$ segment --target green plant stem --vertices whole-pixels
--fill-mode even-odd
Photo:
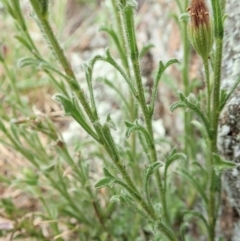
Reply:
[[[130,58],[132,63],[134,75],[138,93],[137,98],[142,110],[143,114],[145,120],[146,128],[152,140],[152,144],[150,149],[151,157],[151,162],[153,163],[157,161],[157,155],[154,140],[153,132],[151,115],[147,107],[142,80],[139,59],[139,53],[137,45],[133,15],[133,7],[128,5],[125,9],[125,19],[126,23],[125,24],[127,35],[128,44],[130,48]],[[165,192],[160,173],[156,172],[155,176],[156,176],[157,183],[161,201],[163,213],[163,217],[168,225],[170,221],[167,207],[166,198]]]
[[[165,225],[161,222],[159,222],[158,218],[151,208],[152,207],[149,207],[145,201],[143,201],[139,195],[131,190],[129,187],[120,181],[119,180],[115,180],[115,182],[126,188],[125,189],[139,202],[139,203],[146,212],[150,218],[158,224],[157,226],[159,230],[160,231],[167,237],[168,237],[169,240],[174,241],[178,241],[178,240],[174,233]]]
[[[189,95],[191,91],[189,83],[189,64],[190,48],[187,30],[188,21],[184,20],[183,20],[180,26],[182,40],[183,46],[182,44],[183,51],[182,72],[181,70],[183,84],[184,86],[184,95],[187,96]],[[190,159],[194,159],[195,152],[192,145],[190,145],[193,134],[191,122],[192,118],[192,114],[189,112],[185,111],[184,114],[184,147],[186,155],[188,155]],[[180,13],[181,14],[183,14],[186,10],[188,6],[188,0],[181,0],[183,1],[176,0]]]
[[[181,0],[176,0],[176,2],[181,13],[184,11],[184,10],[180,1]]]
[[[64,180],[57,182],[48,174],[45,175],[51,183],[60,194],[68,201],[72,208],[72,210],[74,210],[78,213],[80,218],[79,220],[80,222],[84,222],[89,225],[90,223],[90,222],[86,216],[75,203],[72,199],[72,198],[69,194],[67,190],[66,184],[65,184]],[[58,179],[62,178],[62,176]]]
[[[126,70],[127,70],[128,77],[130,77],[130,73],[128,59],[126,53],[127,53],[126,38],[126,34],[123,27],[123,22],[121,12],[119,10],[117,5],[119,4],[118,1],[114,0],[111,0],[114,12],[116,19],[116,24],[117,26],[120,39],[121,48],[125,50],[121,53],[119,53],[121,57],[123,65],[124,65],[125,69]]]
[[[184,88],[184,95],[187,96],[191,93],[191,90],[189,82],[189,63],[190,51],[191,47],[190,46],[188,37],[187,28],[188,22],[184,19],[180,27],[182,39],[183,56],[182,71],[182,77]],[[185,152],[189,157],[190,159],[194,160],[195,156],[196,153],[193,145],[191,145],[193,138],[193,130],[191,122],[192,118],[192,114],[190,112],[184,111],[184,142]],[[182,1],[176,0],[180,13],[183,14],[186,10],[188,6],[189,2],[188,0]],[[195,191],[192,195],[189,202],[188,206],[190,209],[194,206],[197,195],[197,191]]]
[[[190,92],[189,83],[188,71],[189,59],[189,43],[187,31],[187,23],[184,21],[182,28],[182,32],[183,46],[183,64],[182,75],[184,86],[184,95],[187,96],[188,96]]]
[[[127,75],[131,80],[131,72],[129,67],[129,63],[127,55],[128,51],[128,44],[126,36],[126,32],[124,28],[124,25],[123,16],[118,6],[119,2],[115,0],[112,0],[112,4],[116,18],[117,26],[119,35],[120,35],[121,46],[124,51],[122,52],[126,54],[121,55],[122,59],[122,62],[124,66]],[[130,116],[131,122],[134,122],[136,120],[137,116],[137,109],[135,105],[135,101],[133,95],[131,91],[129,91],[129,95],[130,95],[129,99],[130,105]],[[136,157],[136,134],[134,133],[132,133],[131,138],[131,146],[133,158],[134,160]]]
[[[156,215],[148,204],[142,199],[140,195],[130,188],[124,183],[119,180],[115,180],[115,184],[116,183],[124,187],[131,195],[142,207],[150,218],[155,221],[157,220],[157,216]]]
[[[209,67],[209,63],[208,59],[203,59],[204,68],[205,74],[206,83],[207,93],[207,115],[210,115],[211,109],[211,93],[210,78]]]
[[[189,53],[190,48],[189,43],[187,31],[187,22],[184,20],[181,26],[182,39],[183,43],[183,59],[182,74],[182,78],[184,86],[184,95],[187,96],[190,94],[189,75],[189,61],[190,51]],[[185,152],[189,157],[190,159],[194,159],[194,151],[192,147],[193,146],[188,143],[191,143],[193,135],[193,129],[191,123],[190,123],[192,119],[192,114],[189,112],[185,111],[184,114],[184,144]]]
[[[130,99],[129,97],[130,101],[129,99],[130,105],[130,114],[131,122],[134,122],[137,118],[137,113],[138,115],[137,109],[136,107],[134,98],[131,92],[132,91],[129,91]],[[136,134],[134,131],[131,136],[131,147],[133,159],[136,159]]]
[[[217,40],[216,38],[216,51],[215,58],[214,73],[213,100],[211,124],[212,130],[212,136],[210,142],[210,157],[209,159],[210,161],[209,180],[210,187],[209,192],[209,202],[208,213],[209,217],[210,235],[210,241],[214,241],[215,236],[216,214],[217,216],[216,209],[217,205],[215,196],[216,192],[216,175],[214,169],[214,164],[213,153],[217,153],[218,152],[217,147],[217,140],[218,124],[220,112],[219,111],[220,86],[221,80],[221,71],[222,49],[222,39],[218,38]]]
[[[31,3],[36,14],[41,28],[42,28],[54,54],[62,66],[66,74],[66,75],[71,78],[67,80],[70,87],[75,92],[81,103],[85,111],[94,125],[94,129],[95,128],[100,138],[101,143],[113,161],[115,165],[128,185],[138,194],[138,191],[132,180],[129,175],[125,167],[121,163],[118,152],[115,148],[115,150],[111,149],[111,143],[105,137],[103,133],[103,129],[98,120],[92,111],[87,100],[84,95],[83,92],[78,85],[74,73],[59,44],[53,32],[46,16],[42,16],[39,8],[39,4],[37,0],[30,0]],[[110,133],[109,137],[112,135]],[[143,199],[140,200],[143,202]]]
[[[157,220],[157,218],[154,211],[151,206],[146,203],[137,190],[137,189],[134,184],[133,184],[129,175],[125,168],[120,163],[120,159],[119,155],[115,146],[114,146],[110,149],[112,150],[108,153],[111,157],[116,166],[121,173],[128,185],[120,181],[116,181],[116,183],[118,183],[124,187],[135,199],[140,205],[143,209],[153,220]],[[111,138],[109,127],[108,129],[106,125],[104,128],[105,132],[105,135],[109,141],[113,143],[112,136]]]
[[[43,30],[56,57],[62,66],[66,74],[72,80],[68,80],[68,83],[77,95],[83,107],[88,115],[90,119],[93,123],[97,121],[96,117],[92,111],[82,91],[78,85],[74,74],[69,62],[67,60],[52,30],[48,21],[47,17],[42,15],[39,9],[39,2],[36,0],[30,0],[38,19],[40,26]],[[151,118],[149,116],[148,110],[145,99],[141,76],[139,61],[139,55],[136,43],[136,39],[134,31],[134,26],[130,25],[132,31],[129,39],[128,37],[131,54],[131,58],[138,91],[138,100],[141,106],[145,120],[147,129],[152,139],[153,139],[153,134]],[[139,194],[128,173],[124,166],[121,164],[118,153],[116,148],[111,149],[113,143],[111,139],[107,141],[103,133],[103,130],[100,124],[96,125],[94,125],[98,133],[106,150],[114,162],[116,166],[122,175],[127,184],[125,187],[127,189],[131,188],[134,192],[133,194],[145,211],[150,214],[155,221],[157,220],[156,216],[151,211],[148,206]],[[163,190],[163,187],[159,171],[157,175],[159,189],[161,196],[163,208],[164,218],[169,221],[166,204],[165,198],[165,194]],[[164,230],[161,226],[159,229],[163,229],[163,233],[173,241],[177,240],[172,232]],[[152,161],[156,161],[157,159],[156,150],[153,144],[151,151]],[[131,25],[133,22],[133,14],[131,11],[130,17]],[[109,138],[112,135],[108,135]]]
[[[147,202],[149,206],[152,210],[154,213],[154,209],[152,205],[151,198],[150,197],[148,187],[149,187],[148,183],[149,185],[148,181],[145,181],[144,184],[144,190],[146,195],[147,201]]]
[[[221,4],[219,0],[211,0],[214,17],[214,30],[216,50],[215,49],[214,68],[214,74],[213,93],[212,102],[211,121],[211,125],[212,133],[210,143],[210,156],[209,161],[210,163],[209,184],[210,184],[209,193],[208,217],[210,232],[210,241],[214,241],[215,237],[215,229],[217,214],[217,210],[216,210],[219,205],[216,204],[216,200],[215,196],[216,192],[216,175],[214,169],[214,164],[213,153],[217,153],[217,136],[219,116],[220,114],[219,107],[220,93],[221,75],[222,59],[223,39],[224,33],[222,8]]]
[[[32,39],[30,36],[26,23],[23,16],[19,2],[19,0],[11,0],[12,3],[15,10],[15,12],[17,16],[19,25],[20,25],[22,31],[24,36],[26,36],[29,42],[31,47],[32,47],[32,53],[36,56],[40,56],[39,52]]]
[[[123,50],[120,54],[124,68],[128,78],[131,79],[131,72],[129,66],[129,62],[127,54],[128,52],[128,44],[126,36],[126,29],[124,28],[124,24],[123,15],[119,5],[120,4],[118,0],[112,0],[112,4],[116,18],[116,23],[118,30],[121,46]],[[132,165],[136,164],[134,167],[134,174],[135,180],[139,180],[139,175],[140,169],[137,160],[137,151],[136,147],[137,142],[136,141],[137,135],[136,131],[131,134],[131,141],[130,141],[132,157],[131,158],[136,161]],[[130,111],[130,116],[129,116],[132,123],[137,119],[138,114],[138,110],[135,104],[135,99],[130,89],[129,91],[129,104],[130,108],[129,113]]]
[[[174,241],[179,241],[178,238],[174,235],[175,234],[171,232],[166,226],[162,225],[162,223],[158,223],[158,226],[157,226],[160,231],[164,233],[169,240]]]
[[[70,87],[72,88],[79,98],[80,101],[89,117],[92,122],[96,121],[93,114],[89,104],[88,103],[84,95],[82,90],[80,90],[78,85],[76,79],[75,75],[69,62],[65,56],[62,49],[59,44],[54,34],[46,16],[42,16],[39,6],[39,5],[38,1],[34,0],[30,0],[30,1],[37,16],[40,26],[44,32],[46,37],[50,44],[55,56],[63,68],[66,75],[71,78],[67,80]]]
[[[222,46],[223,42],[222,39],[216,39],[216,53],[215,57],[214,74],[214,78],[213,101],[212,114],[212,118],[213,138],[213,143],[216,147],[217,139],[218,124],[220,112],[219,111],[220,90],[221,78],[221,71],[222,51]]]
[[[97,202],[93,200],[92,203],[95,214],[103,230],[108,233],[108,237],[111,235],[109,234],[107,229],[106,228],[105,223],[104,225],[104,221],[101,214],[98,203]]]

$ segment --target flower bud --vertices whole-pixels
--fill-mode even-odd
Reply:
[[[191,18],[188,27],[188,32],[189,38],[194,48],[199,55],[205,60],[209,57],[210,52],[212,48],[213,42],[213,31],[212,22],[210,18],[208,9],[205,0],[192,0],[190,7],[186,10],[188,10]]]

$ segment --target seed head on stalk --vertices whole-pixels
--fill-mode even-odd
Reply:
[[[205,60],[209,57],[210,52],[212,48],[213,42],[213,30],[212,23],[208,8],[206,4],[205,0],[192,0],[190,6],[187,10],[190,14],[190,21],[188,27],[188,32],[189,38],[194,48],[199,55]]]

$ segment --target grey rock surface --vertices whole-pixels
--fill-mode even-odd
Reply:
[[[225,29],[222,74],[222,88],[229,90],[240,76],[240,5],[240,1],[236,0],[228,0],[226,3],[226,8],[227,18],[225,21]],[[240,162],[240,87],[237,88],[221,113],[219,125],[219,142],[218,144],[220,153],[228,160],[238,163]],[[223,176],[223,186],[226,192],[231,205],[236,212],[237,217],[234,217],[234,221],[232,229],[232,234],[231,241],[240,241],[240,168],[236,168],[232,170],[226,171]],[[224,205],[221,209],[225,209]]]

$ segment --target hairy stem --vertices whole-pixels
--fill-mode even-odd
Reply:
[[[139,59],[139,53],[136,39],[134,21],[133,17],[134,15],[132,6],[127,6],[125,10],[125,17],[126,23],[125,23],[127,35],[128,43],[130,50],[130,57],[132,64],[138,93],[137,98],[138,101],[142,110],[143,115],[145,120],[146,128],[152,140],[152,144],[150,148],[151,162],[153,163],[157,161],[157,154],[154,142],[152,123],[151,115],[147,107],[142,80]],[[156,175],[157,184],[160,195],[161,202],[163,209],[163,216],[164,220],[168,223],[170,222],[167,206],[165,192],[160,173],[156,171],[155,177]]]
[[[123,164],[121,163],[118,152],[119,151],[111,149],[111,140],[107,140],[103,132],[103,128],[100,123],[98,125],[98,118],[94,114],[83,92],[78,84],[74,73],[71,66],[57,40],[54,34],[47,18],[45,15],[42,15],[39,6],[39,2],[36,0],[30,0],[31,3],[36,15],[37,15],[38,22],[40,26],[44,32],[54,54],[64,70],[69,79],[67,79],[69,85],[74,92],[77,96],[90,120],[94,123],[94,127],[99,135],[101,142],[107,152],[113,161],[123,178],[130,187],[138,193],[137,189],[127,171]],[[109,137],[112,135],[110,133]]]
[[[207,113],[209,116],[211,109],[211,91],[210,80],[209,65],[208,59],[204,59],[206,60],[203,60],[205,75],[206,82],[207,94]]]
[[[221,76],[222,60],[223,38],[224,33],[223,24],[223,19],[222,8],[221,4],[219,0],[211,0],[212,4],[213,11],[214,17],[214,31],[216,48],[215,52],[214,65],[214,81],[213,86],[212,109],[211,113],[212,115],[211,122],[212,134],[210,142],[211,143],[210,150],[211,150],[210,157],[210,163],[211,171],[209,179],[210,188],[209,189],[209,197],[208,214],[210,230],[210,241],[214,241],[215,237],[215,229],[217,214],[216,210],[219,205],[216,202],[215,193],[216,195],[216,175],[214,169],[214,164],[213,153],[217,153],[217,136],[219,116],[220,114],[219,108],[220,92]]]
[[[219,111],[220,88],[221,78],[221,71],[222,49],[222,39],[217,38],[216,41],[216,52],[215,56],[214,75],[213,97],[212,116],[211,120],[212,120],[211,126],[212,128],[212,137],[210,141],[211,146],[210,147],[211,152],[210,155],[210,165],[209,165],[211,169],[209,179],[210,188],[209,193],[209,206],[208,208],[209,222],[211,239],[209,240],[214,241],[215,234],[216,216],[217,215],[216,210],[217,205],[215,196],[216,192],[216,175],[214,169],[214,164],[213,153],[217,153],[218,152],[217,147],[217,140],[218,124],[220,112]]]

